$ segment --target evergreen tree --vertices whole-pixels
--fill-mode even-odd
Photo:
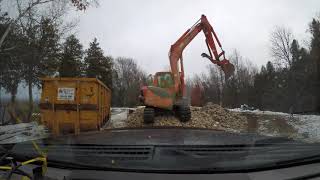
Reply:
[[[256,74],[254,78],[254,99],[252,104],[256,107],[262,110],[264,109],[263,107],[262,98],[265,91],[266,74],[266,70],[265,66],[262,66],[260,72],[261,73]]]
[[[79,39],[77,39],[75,35],[70,35],[66,40],[63,45],[63,51],[61,55],[61,57],[59,69],[59,73],[60,77],[78,77],[82,75],[81,71],[82,69],[82,62],[81,62],[83,55],[83,47],[80,43]]]
[[[291,44],[290,50],[292,55],[292,63],[294,63],[298,61],[300,56],[300,48],[297,40],[295,39],[294,39]]]
[[[7,36],[7,41],[3,44],[2,49],[0,52],[0,92],[4,88],[7,92],[11,94],[11,104],[13,105],[15,102],[18,86],[22,79],[22,66],[19,58],[21,51],[20,49],[21,45],[21,37],[22,35],[17,25],[12,25],[12,31],[9,32]],[[9,22],[11,18],[8,18],[7,13],[3,13],[0,8],[0,36],[3,34],[8,26],[7,22]]]
[[[59,31],[57,25],[54,21],[54,19],[41,17],[40,22],[34,20],[35,16],[29,16],[22,28],[24,29],[23,38],[23,47],[21,47],[20,60],[22,64],[22,77],[25,81],[27,85],[28,89],[29,99],[29,104],[30,110],[29,110],[27,119],[29,120],[31,116],[33,109],[33,86],[40,86],[40,81],[39,77],[51,76],[56,72],[60,48],[59,42],[60,38]]]
[[[300,77],[301,79],[300,68],[301,70],[300,66],[303,65],[301,59],[300,48],[297,40],[293,40],[293,41],[291,44],[291,49],[290,49],[292,56],[292,65],[289,72],[288,73],[288,83],[287,94],[290,98],[288,99],[289,107],[292,110],[297,111],[298,107],[297,102],[298,95],[300,90],[298,89],[300,88],[302,84],[298,84]]]
[[[111,88],[112,86],[112,57],[110,57],[104,56],[103,50],[100,48],[96,38],[90,44],[90,46],[86,52],[86,56],[84,60],[85,62],[86,67],[85,69],[85,73],[87,77],[92,77],[97,78],[99,79],[109,87]]]
[[[266,70],[269,76],[273,76],[274,74],[275,69],[273,65],[270,61],[268,61],[266,66]],[[271,78],[273,77],[268,77]]]
[[[316,69],[315,71],[317,80],[316,81],[315,88],[318,93],[316,94],[317,98],[317,109],[319,113],[320,111],[320,71],[320,21],[315,19],[313,19],[310,25],[310,31],[312,36],[311,41],[311,49],[310,53],[314,66],[315,64]]]
[[[312,36],[311,43],[311,55],[313,55],[316,60],[320,61],[320,30],[320,21],[315,19],[313,19],[310,25],[310,31]]]
[[[274,92],[277,87],[275,86],[275,82],[276,78],[278,78],[275,74],[275,69],[273,65],[269,60],[266,65],[266,72],[263,76],[264,83],[263,88],[264,90],[261,99],[263,106],[263,108],[267,110],[270,110],[275,107],[274,106],[275,96]]]

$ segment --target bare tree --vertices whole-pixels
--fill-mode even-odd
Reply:
[[[208,68],[208,75],[204,74],[202,74],[203,84],[205,96],[205,101],[207,102],[211,102],[220,104],[222,107],[223,102],[222,101],[223,97],[223,93],[224,79],[223,73],[221,69],[214,65],[209,65]]]
[[[292,65],[292,55],[290,49],[291,42],[292,42],[294,38],[291,29],[288,28],[283,26],[276,26],[274,30],[271,32],[270,37],[271,46],[270,49],[271,55],[274,59],[275,63],[280,67],[284,66],[287,67]]]
[[[234,77],[238,84],[240,85],[240,84],[245,82],[245,84],[252,84],[254,79],[253,78],[253,77],[258,71],[257,67],[248,59],[246,59],[242,56],[241,56],[239,51],[235,49],[232,54],[230,58],[231,61],[235,67],[235,70]]]
[[[120,57],[115,60],[113,69],[114,67],[115,74],[113,77],[114,81],[113,86],[113,101],[114,105],[121,106],[133,106],[138,105],[139,101],[138,102],[138,98],[140,91],[140,85],[145,84],[146,78],[146,74],[138,65],[134,59],[124,57]]]
[[[34,0],[36,1],[31,0],[28,4],[27,6],[20,10],[18,15],[15,19],[11,19],[10,23],[9,21],[8,24],[8,28],[7,26],[6,30],[1,37],[0,42],[0,49],[1,49],[4,42],[4,41],[8,35],[13,25],[15,24],[23,17],[28,13],[35,7],[41,4],[44,4],[52,1],[54,0]]]
[[[5,50],[2,49],[5,40],[12,28],[14,24],[17,24],[20,20],[22,18],[28,15],[28,13],[38,6],[51,3],[54,3],[59,2],[57,3],[66,2],[69,0],[28,0],[27,2],[19,0],[16,0],[17,12],[18,14],[16,18],[11,18],[11,20],[7,23],[8,25],[5,31],[1,36],[0,41],[0,52]],[[90,3],[95,2],[95,4],[99,4],[97,2],[97,0],[72,0],[68,2],[70,2],[78,9],[80,10],[84,10],[88,7]],[[4,0],[0,0],[0,6],[4,1]],[[10,50],[13,48],[9,48]]]

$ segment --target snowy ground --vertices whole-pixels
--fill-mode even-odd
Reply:
[[[103,128],[107,129],[114,128],[124,127],[130,110],[134,110],[133,109],[127,108],[111,108],[111,116],[109,121]]]
[[[289,116],[291,115],[286,113],[280,112],[267,111],[253,110],[254,111],[247,110],[243,110],[240,108],[237,108],[233,109],[227,109],[234,112],[245,112],[257,114],[268,115],[276,115],[285,116]]]
[[[312,141],[316,141],[320,142],[320,115],[294,115],[295,119],[299,120],[297,121],[288,121],[289,123],[290,124],[294,126],[298,131],[298,132],[304,136],[306,136]]]
[[[35,122],[30,122],[32,123],[23,123],[11,125],[1,125],[0,128],[0,144],[18,143],[28,141],[41,139],[45,138],[49,136],[49,134],[47,130],[43,125],[39,125],[39,124]],[[124,127],[127,119],[128,113],[132,111],[135,109],[129,108],[112,108],[111,111],[111,117],[107,124],[102,128],[113,128]],[[39,116],[39,114],[33,114],[33,116]]]
[[[290,137],[294,139],[303,140],[310,142],[320,142],[320,115],[307,115],[293,114],[293,116],[289,114],[280,112],[265,111],[253,110],[255,111],[244,110],[238,109],[229,109],[229,110],[240,114],[247,117],[248,126],[247,131],[270,136],[277,136]],[[21,142],[29,140],[33,140],[47,136],[46,131],[44,127],[37,124],[31,123],[24,123],[24,124],[0,126],[0,144],[16,142]],[[127,120],[128,115],[136,109],[130,108],[120,107],[122,108],[111,108],[111,117],[109,121],[102,129],[108,129],[115,128],[124,127]]]
[[[247,117],[248,125],[248,132],[254,132],[265,135],[272,136],[279,136],[290,137],[295,139],[304,140],[311,142],[320,142],[320,115],[305,115],[295,114],[291,115],[287,113],[255,110],[251,111],[238,108],[236,109],[228,109],[231,111],[240,113]],[[120,108],[112,108],[110,121],[106,124],[104,128],[109,129],[111,128],[124,127],[129,113],[135,109],[122,107]]]
[[[32,123],[23,123],[11,125],[8,125],[0,126],[0,144],[4,144],[17,143],[34,140],[42,139],[48,137],[49,133],[48,135],[46,128],[42,125],[39,125],[39,124],[35,122],[30,122]]]
[[[234,112],[238,112],[248,117],[252,117],[254,116],[257,120],[257,133],[274,136],[278,136],[279,135],[292,137],[297,139],[301,139],[313,142],[320,142],[320,115],[307,115],[295,114],[291,115],[287,113],[267,111],[253,110],[254,111],[245,110],[241,110],[239,107],[235,109],[228,109]]]

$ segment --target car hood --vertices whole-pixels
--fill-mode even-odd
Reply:
[[[94,169],[105,168],[138,171],[186,172],[195,171],[222,171],[245,170],[255,169],[258,167],[274,167],[280,165],[292,164],[293,160],[298,163],[305,161],[306,155],[310,156],[313,160],[319,160],[320,156],[319,152],[320,146],[315,144],[307,144],[280,137],[271,137],[263,136],[251,133],[234,133],[214,130],[187,128],[136,128],[132,129],[118,129],[106,130],[98,132],[85,133],[75,136],[67,136],[54,139],[47,139],[43,141],[40,147],[47,150],[47,156],[50,163],[57,161],[65,166],[69,166],[75,163],[80,163],[81,166],[89,166]],[[32,146],[32,143],[17,144],[13,149],[13,153],[27,156],[37,156],[37,153]]]

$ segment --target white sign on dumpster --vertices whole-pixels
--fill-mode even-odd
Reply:
[[[58,88],[58,93],[57,100],[63,100],[74,101],[75,89],[76,88]]]

